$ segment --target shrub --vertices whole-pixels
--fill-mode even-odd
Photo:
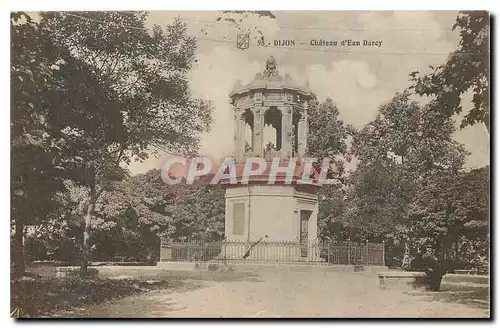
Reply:
[[[20,317],[38,317],[50,314],[57,311],[65,310],[84,305],[97,304],[110,299],[125,297],[133,294],[153,289],[167,288],[171,284],[166,281],[157,281],[153,283],[132,279],[114,279],[92,278],[83,278],[75,276],[76,277],[40,279],[26,278],[15,280],[11,280],[11,312],[13,316]]]

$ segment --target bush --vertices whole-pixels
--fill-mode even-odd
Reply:
[[[44,279],[38,278],[24,278],[11,281],[11,312],[13,316],[20,317],[38,317],[51,314],[57,311],[65,310],[84,305],[97,304],[112,299],[119,298],[146,291],[153,289],[159,289],[168,287],[170,283],[166,281],[157,281],[153,283],[131,279],[119,279],[85,278],[77,277]]]

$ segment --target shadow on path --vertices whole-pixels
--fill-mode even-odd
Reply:
[[[175,293],[182,294],[209,287],[214,283],[227,282],[262,282],[256,274],[243,272],[222,272],[200,271],[160,271],[158,272],[151,272],[146,275],[127,275],[129,272],[121,272],[123,277],[138,279],[142,281],[159,282],[163,282],[168,281],[168,287],[164,288],[151,290],[146,292],[85,307],[75,308],[69,311],[61,312],[53,316],[61,318],[75,318],[79,317],[94,318],[140,318],[165,317],[165,313],[174,312],[187,309],[179,305],[173,298],[165,296]],[[110,274],[106,274],[107,278],[119,279]]]
[[[442,283],[440,292],[411,292],[407,294],[418,296],[424,296],[425,301],[437,301],[463,304],[475,308],[485,310],[489,310],[489,286],[487,285],[471,284],[467,285],[448,283]]]

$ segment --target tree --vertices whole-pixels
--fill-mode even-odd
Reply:
[[[315,95],[309,105],[308,114],[309,131],[307,143],[308,149],[308,156],[317,158],[320,163],[324,157],[332,159],[345,153],[347,149],[347,145],[346,141],[348,134],[348,130],[343,121],[339,119],[339,110],[332,99],[328,98],[322,103],[318,102]]]
[[[349,220],[356,226],[361,227],[376,239],[395,238],[404,238],[406,247],[402,265],[408,266],[411,259],[410,254],[411,249],[409,225],[410,204],[415,199],[417,186],[423,181],[430,180],[438,172],[444,171],[457,172],[463,167],[466,153],[463,147],[452,139],[454,128],[451,118],[433,110],[431,105],[422,106],[409,100],[410,92],[396,94],[388,103],[381,106],[375,120],[370,123],[354,135],[351,151],[360,161],[351,179],[352,187],[348,197],[350,204]]]
[[[482,265],[486,263],[477,263],[479,258],[487,259],[489,250],[479,245],[488,245],[489,211],[489,201],[488,197],[489,185],[489,167],[484,167],[465,172],[444,171],[434,175],[431,180],[426,181],[419,185],[417,195],[411,205],[410,221],[412,228],[412,234],[420,248],[430,246],[439,261],[444,262],[448,256],[457,259],[457,255],[460,254],[461,265]],[[460,253],[460,247],[466,240],[476,242],[477,247],[471,257]],[[456,254],[450,254],[454,249]]]
[[[53,202],[58,205],[47,216],[46,220],[37,222],[30,226],[26,233],[26,252],[27,258],[34,260],[49,260],[62,261],[67,263],[78,264],[81,258],[81,252],[82,236],[81,229],[78,223],[83,211],[83,207],[87,199],[86,190],[68,179],[63,180],[64,188],[57,192],[53,198]]]
[[[404,201],[404,195],[407,191],[403,189],[402,172],[401,168],[394,158],[391,152],[391,147],[388,141],[389,125],[379,116],[376,120],[370,123],[354,135],[350,151],[360,160],[355,170],[349,177],[349,186],[346,198],[350,208],[346,213],[346,220],[351,230],[351,234],[366,240],[382,242],[391,233],[400,229],[401,219],[404,215],[403,205]]]
[[[453,254],[450,254],[453,249],[458,250],[463,238],[481,241],[475,245],[488,244],[488,225],[489,221],[488,208],[488,170],[482,170],[475,170],[468,173],[444,170],[433,175],[432,180],[422,182],[417,190],[417,194],[411,205],[410,218],[411,235],[417,249],[421,259],[418,264],[428,274],[431,291],[439,291],[442,277],[447,271],[454,270],[456,265],[465,263],[457,263],[457,257],[453,262]],[[487,264],[488,253],[487,248],[481,247],[474,250],[474,257],[470,258],[471,264],[482,270]]]
[[[339,119],[339,110],[332,100],[328,98],[320,104],[314,94],[312,101],[309,103],[308,116],[308,136],[307,145],[308,151],[307,156],[315,158],[320,163],[326,158],[330,159],[331,169],[330,173],[337,178],[343,178],[344,174],[344,161],[342,157],[347,152],[347,147],[348,127],[345,126],[343,121]],[[345,210],[345,191],[343,186],[325,185],[319,190],[319,206],[318,219],[319,235],[322,240],[344,240],[346,237],[345,230],[339,230],[343,225],[343,218]]]
[[[145,159],[150,146],[164,147],[188,153],[196,152],[200,133],[209,129],[211,104],[191,97],[186,75],[195,59],[196,44],[194,38],[186,36],[186,26],[178,21],[164,29],[156,25],[151,32],[146,27],[146,13],[105,12],[55,13],[41,13],[40,29],[60,51],[63,63],[57,73],[57,83],[47,89],[44,99],[49,109],[47,121],[53,135],[66,141],[64,166],[71,174],[71,178],[86,188],[87,196],[82,224],[84,234],[82,272],[85,272],[88,259],[91,220],[96,202],[113,181],[123,179],[127,173],[121,166],[133,160]]]
[[[47,24],[54,32],[54,38],[74,51],[77,58],[88,64],[99,79],[107,85],[108,94],[104,94],[116,102],[120,113],[111,124],[116,126],[118,131],[109,137],[99,137],[88,140],[90,144],[94,144],[91,151],[82,154],[89,166],[83,169],[84,183],[89,189],[89,201],[85,217],[84,260],[85,266],[88,248],[90,221],[94,205],[110,181],[124,176],[120,163],[129,163],[133,159],[143,159],[147,157],[146,149],[150,146],[163,146],[192,153],[196,151],[200,133],[208,129],[210,118],[210,107],[208,103],[190,97],[186,75],[193,63],[196,46],[194,39],[186,36],[186,26],[178,21],[167,27],[166,32],[157,25],[150,34],[145,26],[146,14],[142,13],[133,14],[110,12],[100,13],[82,13],[77,16],[73,15],[53,16],[46,14]],[[96,148],[95,141],[100,141]]]
[[[46,100],[46,89],[53,85],[54,75],[60,67],[58,62],[60,50],[40,28],[38,24],[27,14],[20,12],[11,14],[11,170],[11,222],[14,226],[14,235],[15,245],[12,259],[15,265],[15,275],[20,278],[24,273],[24,259],[23,242],[25,226],[42,222],[58,206],[54,199],[57,192],[63,188],[62,179],[65,174],[61,166],[63,157],[62,152],[66,141],[51,134],[49,122],[49,107]]]
[[[174,229],[168,234],[164,234],[164,238],[172,240],[192,240],[215,241],[222,240],[224,236],[225,200],[224,194],[225,194],[224,188],[218,185],[211,185],[210,180],[202,181],[191,185],[184,185],[176,190],[176,197],[169,200],[165,208],[165,212],[172,218]]]
[[[201,180],[193,185],[180,184],[170,185],[163,182],[159,170],[153,170],[115,182],[102,195],[96,203],[92,216],[90,231],[90,254],[93,260],[102,261],[112,260],[116,256],[123,256],[129,261],[150,261],[154,264],[158,259],[161,239],[173,241],[194,240],[216,241],[224,238],[224,222],[225,200],[223,187],[209,184],[210,180]],[[51,216],[51,220],[35,227],[29,232],[28,247],[29,255],[33,258],[44,260],[53,260],[74,262],[79,256],[75,257],[75,253],[80,247],[82,238],[79,219],[87,201],[87,194],[84,187],[79,187],[72,182],[68,182],[67,191],[59,194],[61,206],[59,211]]]
[[[115,189],[104,193],[102,198],[96,205],[96,211],[94,220],[97,224],[95,228],[106,233],[107,239],[103,239],[95,248],[99,250],[122,239],[123,235],[129,236],[122,249],[124,253],[133,254],[127,242],[133,240],[137,245],[137,254],[147,252],[149,257],[153,256],[159,249],[160,239],[177,241],[194,239],[201,240],[221,240],[224,235],[224,214],[225,208],[224,189],[217,185],[210,185],[208,181],[202,180],[192,185],[183,184],[169,185],[162,181],[159,170],[152,170],[148,172],[132,177],[117,184]],[[121,233],[113,235],[114,239],[110,238],[109,230],[117,230]],[[117,252],[116,248],[107,253]]]
[[[443,113],[448,116],[461,113],[463,109],[460,103],[462,95],[469,91],[473,93],[473,106],[464,117],[461,128],[480,122],[484,124],[489,134],[489,72],[490,68],[489,61],[489,13],[485,11],[462,11],[458,15],[452,30],[459,29],[460,33],[460,39],[457,50],[450,54],[445,64],[435,67],[431,66],[432,72],[423,76],[419,76],[419,71],[410,73],[414,91],[420,95],[433,96],[432,109]]]
[[[325,185],[320,188],[318,210],[318,235],[320,240],[327,242],[327,241],[344,242],[350,238],[348,227],[345,220],[345,215],[347,211],[346,192],[345,188],[334,185]]]
[[[245,154],[247,154],[251,152],[252,150],[252,148],[249,142],[247,141],[245,141]]]

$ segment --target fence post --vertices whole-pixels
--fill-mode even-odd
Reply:
[[[366,245],[365,258],[365,265],[369,265],[369,244],[367,241]]]
[[[350,265],[351,259],[350,260],[351,256],[351,242],[349,237],[348,242],[348,254],[347,265]]]
[[[331,248],[331,242],[328,242],[327,247],[328,251],[327,252],[327,263],[329,264],[331,263],[330,258],[331,254],[330,256]]]
[[[224,241],[223,239],[222,246],[224,249],[224,264],[227,265],[227,250],[228,246],[226,242],[225,243],[225,239]]]
[[[383,266],[386,266],[385,259],[385,240],[383,240],[382,245],[382,260]]]

